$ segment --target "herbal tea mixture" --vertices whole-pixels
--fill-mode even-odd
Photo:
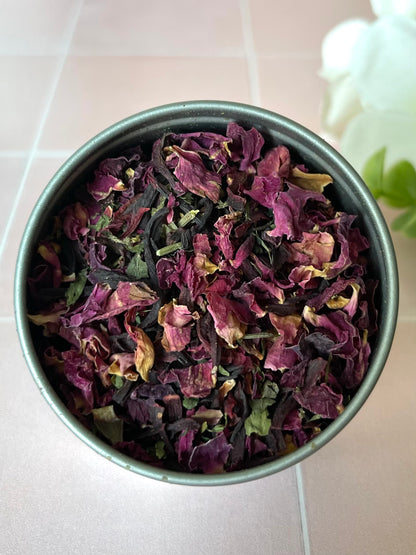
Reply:
[[[285,145],[265,150],[263,136],[254,128],[247,131],[235,123],[229,123],[225,136],[210,132],[168,133],[154,143],[151,153],[144,155],[140,147],[101,162],[90,182],[74,194],[73,201],[56,215],[48,235],[40,242],[28,281],[30,321],[40,330],[36,342],[41,361],[53,386],[71,411],[85,425],[124,454],[153,465],[187,472],[216,473],[250,467],[275,459],[310,441],[343,411],[365,376],[371,349],[368,339],[376,332],[377,315],[374,304],[375,281],[367,278],[364,252],[370,245],[354,224],[355,216],[337,211],[324,194],[324,187],[333,182],[329,175],[312,173],[293,159]]]

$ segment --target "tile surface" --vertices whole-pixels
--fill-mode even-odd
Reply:
[[[269,0],[249,0],[255,47],[258,54],[262,56],[274,56],[289,57],[295,55],[320,55],[320,49],[323,36],[333,27],[344,20],[359,18],[369,20],[374,19],[369,2],[361,0],[352,0],[348,2],[333,2],[326,0],[317,0],[313,2],[306,0],[300,0],[294,5],[288,2]]]
[[[312,555],[330,555],[337,553],[344,555],[380,555],[389,554],[406,555],[416,552],[416,536],[414,527],[416,510],[416,443],[414,439],[414,392],[416,385],[416,374],[414,370],[416,323],[399,323],[396,337],[390,357],[380,379],[364,407],[341,433],[321,450],[302,463]]]
[[[95,453],[70,432],[47,405],[37,388],[25,364],[12,326],[0,323],[0,347],[4,354],[2,368],[14,370],[4,372],[2,387],[5,401],[0,406],[0,432],[4,445],[2,458],[14,463],[3,466],[0,476],[1,501],[0,506],[0,521],[3,532],[0,536],[0,553],[98,553],[102,554],[123,553],[190,555],[195,552],[205,555],[215,553],[256,555],[261,544],[261,553],[290,555],[302,552],[295,471],[290,469],[272,477],[242,485],[212,488],[176,486],[147,479],[121,468]],[[30,534],[22,533],[22,521]]]
[[[249,89],[247,68],[245,60],[238,58],[178,58],[173,62],[171,58],[135,57],[70,57],[66,62],[45,129],[40,142],[40,149],[75,149],[98,132],[117,121],[147,108],[176,101],[204,99],[219,99],[249,102]],[[204,78],[200,79],[203,71]]]
[[[178,0],[173,3],[154,2],[150,3],[145,0],[120,0],[116,2],[109,0],[94,1],[84,0],[76,31],[71,46],[71,54],[82,55],[115,56],[131,55],[135,56],[206,57],[235,57],[244,55],[243,35],[241,25],[239,0],[213,0],[196,4],[193,0]]]
[[[70,28],[73,19],[76,15],[80,0],[18,0],[2,0],[0,4],[2,12],[0,20],[0,55],[48,56],[61,54],[67,46],[67,33]]]
[[[292,119],[318,133],[320,128],[319,119],[319,112],[324,86],[323,82],[317,75],[320,61],[319,57],[304,58],[258,57],[258,66],[260,94],[262,106]]]
[[[228,555],[416,555],[415,517],[416,511],[415,373],[416,297],[416,241],[392,232],[398,261],[401,290],[399,320],[395,341],[386,368],[366,404],[340,435],[298,467],[258,481],[242,485],[206,489],[164,484],[130,473],[96,454],[73,434],[49,408],[30,375],[14,329],[12,292],[17,251],[27,218],[47,182],[70,153],[101,130],[128,115],[164,103],[194,99],[219,99],[254,103],[287,116],[320,133],[319,111],[325,85],[318,76],[321,40],[334,25],[348,18],[373,18],[368,0],[337,2],[330,0],[289,2],[281,0],[254,0],[151,2],[143,0],[0,0],[0,163],[3,217],[0,221],[0,347],[2,354],[2,401],[0,405],[0,433],[3,440],[0,462],[0,554],[124,553],[190,555],[194,553]],[[397,212],[382,207],[389,224]]]
[[[23,56],[0,56],[0,75],[8,77],[0,80],[0,115],[1,121],[0,150],[28,149],[32,147],[44,111],[46,107],[53,81],[53,77],[57,67],[57,59],[53,57]]]

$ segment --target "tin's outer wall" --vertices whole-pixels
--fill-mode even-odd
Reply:
[[[127,469],[149,477],[167,482],[190,485],[223,485],[244,482],[272,474],[299,462],[316,451],[338,434],[359,410],[373,389],[383,369],[390,350],[395,330],[398,310],[398,285],[397,264],[389,231],[375,200],[355,170],[329,145],[313,133],[300,125],[277,114],[252,106],[229,102],[213,101],[192,101],[161,106],[130,117],[106,129],[83,146],[61,167],[49,183],[30,216],[22,240],[17,261],[15,279],[15,311],[17,328],[23,352],[33,377],[45,398],[55,412],[75,434],[97,452]],[[379,332],[373,348],[369,370],[359,390],[342,414],[312,441],[296,451],[277,460],[254,468],[217,475],[196,475],[158,469],[123,455],[106,444],[81,425],[67,410],[47,380],[35,350],[26,314],[26,284],[31,258],[48,218],[71,197],[71,189],[86,182],[99,161],[107,157],[120,154],[123,149],[140,144],[146,147],[167,132],[212,131],[224,133],[229,121],[235,121],[246,128],[256,127],[266,139],[266,148],[285,143],[294,158],[316,172],[329,173],[335,182],[325,190],[336,207],[358,216],[358,223],[370,241],[369,258],[369,269],[372,276],[380,281],[378,297],[379,321]]]

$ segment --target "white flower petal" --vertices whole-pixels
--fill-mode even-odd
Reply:
[[[345,127],[352,118],[362,111],[362,106],[356,90],[349,75],[345,75],[330,83],[325,93],[321,109],[321,121],[323,130],[331,136],[335,138],[339,139],[344,131]]]
[[[320,73],[322,77],[330,81],[338,78],[349,71],[350,62],[354,45],[363,32],[368,26],[368,22],[360,19],[352,19],[339,24],[326,34],[322,43],[322,67]]]
[[[375,14],[379,17],[386,15],[396,14],[397,15],[406,15],[410,17],[416,17],[416,0],[371,0],[372,9]]]
[[[393,110],[416,113],[416,22],[402,16],[387,16],[375,22],[363,33],[359,37],[354,47],[351,62],[351,74],[360,97],[364,106],[380,110]]]
[[[399,160],[406,159],[416,166],[416,116],[391,112],[364,112],[358,115],[349,123],[341,140],[340,149],[344,157],[361,173],[369,157],[381,148],[386,146],[386,169]]]

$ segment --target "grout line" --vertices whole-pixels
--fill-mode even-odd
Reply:
[[[243,35],[245,52],[249,78],[249,84],[251,100],[254,105],[261,106],[261,99],[259,79],[257,60],[254,43],[253,30],[249,4],[247,0],[240,0],[240,9]]]
[[[20,184],[16,192],[14,202],[4,229],[2,234],[2,238],[0,244],[0,260],[8,240],[8,236],[15,218],[20,200],[34,159],[36,154],[38,145],[40,141],[58,85],[69,50],[70,46],[83,4],[83,0],[79,0],[78,6],[68,26],[66,47],[58,59],[58,66],[53,81],[46,99],[45,108],[42,114],[40,122],[37,131],[25,168]]]
[[[300,514],[302,534],[303,543],[304,551],[304,555],[310,555],[310,550],[309,533],[308,528],[306,507],[302,474],[300,463],[295,466],[298,497]]]

